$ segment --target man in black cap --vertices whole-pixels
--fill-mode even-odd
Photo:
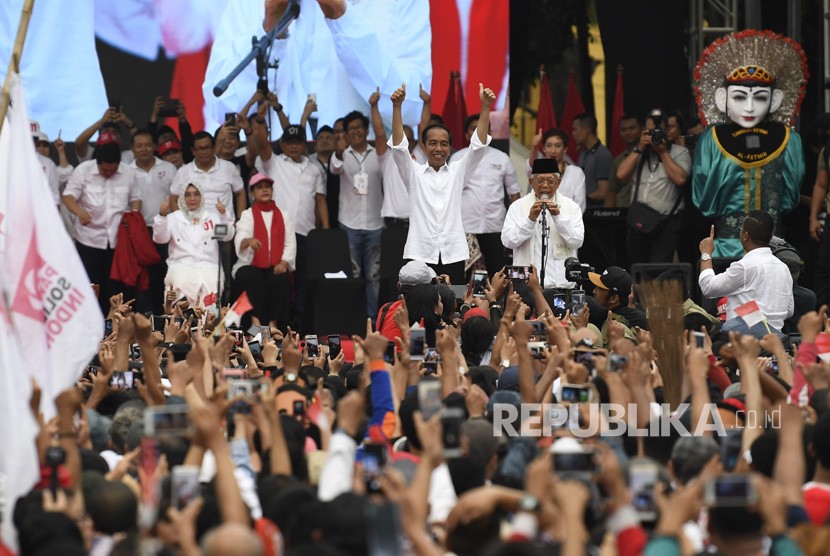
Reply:
[[[518,266],[535,265],[544,277],[543,288],[572,289],[576,285],[566,279],[564,263],[567,258],[577,256],[577,251],[582,245],[584,237],[584,226],[580,207],[573,201],[557,192],[561,181],[561,176],[555,159],[537,159],[533,162],[531,181],[532,191],[509,206],[501,235],[503,245],[513,250],[513,264]],[[546,224],[547,230],[545,264],[542,268],[543,248],[543,228]]]
[[[610,265],[601,275],[590,271],[587,276],[594,287],[593,298],[597,303],[588,298],[589,307],[591,311],[591,322],[601,328],[607,318],[607,314],[610,309],[613,318],[629,328],[639,327],[648,330],[648,326],[645,313],[629,304],[629,299],[633,285],[633,280],[630,274],[620,267]]]

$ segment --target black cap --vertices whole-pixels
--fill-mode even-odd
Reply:
[[[545,174],[559,174],[560,172],[556,159],[550,158],[538,158],[533,162],[532,171],[532,175]]]
[[[590,282],[599,287],[616,293],[625,299],[630,295],[633,283],[631,275],[621,268],[616,266],[610,266],[600,275],[589,271],[588,275]]]
[[[324,125],[318,129],[317,134],[319,137],[319,134],[326,132],[331,133],[333,134],[334,132],[333,128],[327,125]]]
[[[281,139],[283,141],[300,141],[305,142],[306,138],[305,129],[298,125],[290,125],[285,127]]]

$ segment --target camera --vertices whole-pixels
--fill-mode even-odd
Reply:
[[[588,272],[595,272],[595,268],[586,263],[582,263],[575,257],[568,257],[565,261],[565,279],[571,282],[576,282],[588,279]]]
[[[648,130],[652,144],[657,145],[664,142],[668,141],[667,135],[666,135],[665,131],[659,128],[655,128],[657,129],[652,129]]]

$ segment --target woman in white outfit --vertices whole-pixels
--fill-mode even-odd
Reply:
[[[169,212],[169,200],[161,203],[159,215],[155,216],[153,226],[153,240],[157,243],[169,243],[168,271],[164,281],[166,289],[176,290],[177,298],[186,297],[192,307],[197,306],[204,307],[204,297],[216,293],[217,276],[225,273],[218,273],[219,255],[219,248],[217,240],[213,239],[216,225],[222,224],[227,226],[227,230],[220,241],[229,241],[234,236],[234,220],[220,201],[215,204],[215,211],[204,208],[201,186],[195,183],[189,183],[184,193],[178,200],[179,210]]]

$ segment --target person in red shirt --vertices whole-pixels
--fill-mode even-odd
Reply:
[[[399,272],[398,289],[402,295],[412,286],[432,283],[436,278],[436,272],[425,263],[420,261],[410,261],[403,266]],[[376,321],[375,329],[392,342],[396,336],[400,337],[401,333],[400,329],[395,322],[394,317],[395,313],[402,304],[401,298],[391,302],[387,303],[380,307]]]

